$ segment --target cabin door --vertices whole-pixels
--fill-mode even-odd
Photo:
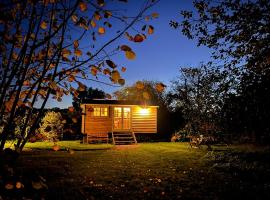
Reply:
[[[114,107],[114,111],[113,128],[115,130],[120,130],[118,131],[125,130],[130,130],[131,124],[131,108],[129,107]]]

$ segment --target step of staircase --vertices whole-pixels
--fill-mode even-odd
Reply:
[[[116,145],[122,145],[137,144],[136,136],[135,136],[134,132],[113,132],[112,135],[113,143]]]

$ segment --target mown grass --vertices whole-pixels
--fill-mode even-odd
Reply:
[[[18,168],[25,174],[31,174],[36,173],[47,179],[48,188],[44,194],[47,199],[270,199],[270,151],[266,148],[260,148],[249,145],[243,146],[215,146],[211,152],[207,151],[206,147],[202,149],[191,149],[187,143],[150,143],[140,144],[129,147],[115,147],[111,145],[87,145],[87,151],[77,151],[73,154],[63,151],[53,152],[46,149],[50,149],[51,145],[44,143],[34,143],[27,146],[33,151],[25,151],[19,159]],[[85,145],[77,142],[63,142],[58,145],[80,150],[85,150]],[[38,151],[34,150],[37,146]]]
[[[75,150],[91,150],[104,149],[108,149],[113,147],[113,145],[109,144],[92,144],[90,145],[86,144],[82,144],[79,140],[77,141],[60,141],[55,143],[53,142],[39,142],[29,143],[31,142],[26,143],[24,150],[27,151],[31,150],[32,149],[37,150],[35,149],[44,150],[52,150],[52,148],[54,145],[55,144],[59,145],[60,149],[61,150],[65,150],[68,148]],[[14,146],[14,142],[10,141],[8,142],[7,142],[5,147],[8,148],[13,148]]]

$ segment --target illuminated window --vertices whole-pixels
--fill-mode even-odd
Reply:
[[[108,116],[108,108],[106,107],[95,107],[94,110],[94,116],[97,117],[104,117]]]

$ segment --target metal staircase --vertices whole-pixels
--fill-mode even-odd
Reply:
[[[137,144],[136,136],[135,136],[134,132],[130,131],[126,131],[124,132],[112,132],[112,136],[113,144],[118,145],[124,145]]]

